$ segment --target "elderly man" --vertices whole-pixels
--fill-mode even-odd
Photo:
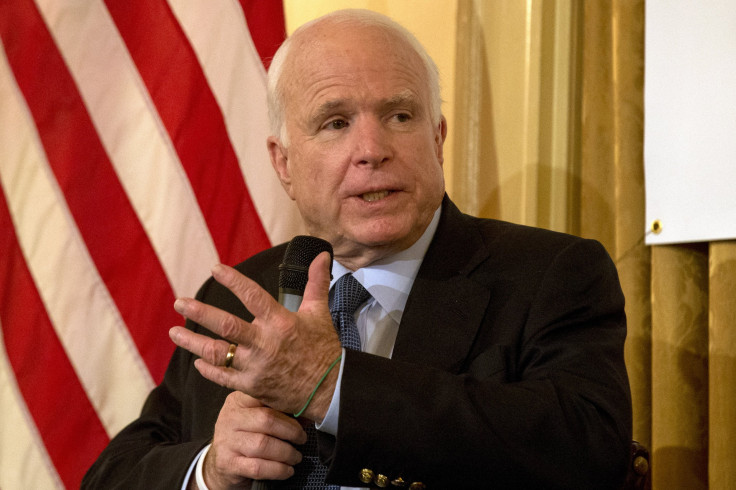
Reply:
[[[298,488],[377,487],[424,489],[501,488],[617,488],[624,478],[630,439],[631,410],[622,350],[626,331],[622,295],[614,266],[599,243],[570,236],[461,214],[445,195],[442,168],[447,123],[441,114],[437,68],[412,35],[385,17],[363,11],[341,11],[299,28],[278,51],[268,74],[272,135],[268,140],[271,161],[288,195],[295,200],[311,234],[331,242],[335,258],[331,280],[328,253],[319,254],[311,265],[302,304],[294,313],[276,302],[278,267],[284,253],[283,245],[257,255],[234,269],[218,265],[195,299],[178,299],[174,308],[188,318],[187,328],[173,327],[171,337],[178,346],[163,383],[151,393],[140,418],[118,435],[86,476],[85,486],[111,488]],[[367,290],[352,316],[360,336],[356,344],[341,344],[329,311],[340,284],[351,282],[352,291]],[[320,464],[310,445],[318,446]]]

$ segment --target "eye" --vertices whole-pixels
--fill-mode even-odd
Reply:
[[[411,116],[409,114],[405,113],[399,113],[394,115],[395,119],[399,122],[402,123],[407,122],[411,120]]]
[[[327,123],[324,127],[327,129],[338,130],[346,128],[348,126],[348,122],[346,120],[342,119],[335,119],[328,122]]]

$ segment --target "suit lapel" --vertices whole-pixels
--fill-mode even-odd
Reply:
[[[459,372],[472,345],[488,305],[490,294],[488,290],[469,278],[469,274],[489,255],[471,218],[462,215],[450,200],[445,196],[440,223],[413,285],[402,319],[393,354],[393,359],[428,365],[452,372]]]

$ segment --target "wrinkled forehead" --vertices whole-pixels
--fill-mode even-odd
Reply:
[[[293,44],[285,61],[281,80],[287,100],[302,93],[317,79],[331,71],[342,71],[349,74],[352,69],[357,71],[368,66],[377,67],[383,76],[390,76],[389,70],[411,70],[428,88],[428,81],[425,68],[420,57],[406,40],[398,34],[388,29],[377,26],[354,23],[334,23],[327,21],[311,26],[292,40]]]

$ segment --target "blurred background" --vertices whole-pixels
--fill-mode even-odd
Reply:
[[[651,449],[653,489],[736,489],[736,300],[736,242],[722,239],[652,246],[646,240],[657,230],[645,219],[644,100],[646,6],[644,0],[360,0],[197,2],[152,0],[147,2],[20,0],[0,3],[0,234],[0,489],[73,488],[108,440],[137,414],[148,391],[160,380],[173,348],[165,332],[180,321],[170,306],[176,296],[194,294],[215,262],[237,263],[261,249],[286,240],[304,229],[273,175],[265,149],[265,69],[279,40],[303,23],[338,8],[369,8],[389,15],[417,35],[439,66],[448,134],[445,150],[446,190],[463,212],[557,230],[601,241],[615,260],[626,296],[629,327],[626,351],[634,408],[634,438]]]

